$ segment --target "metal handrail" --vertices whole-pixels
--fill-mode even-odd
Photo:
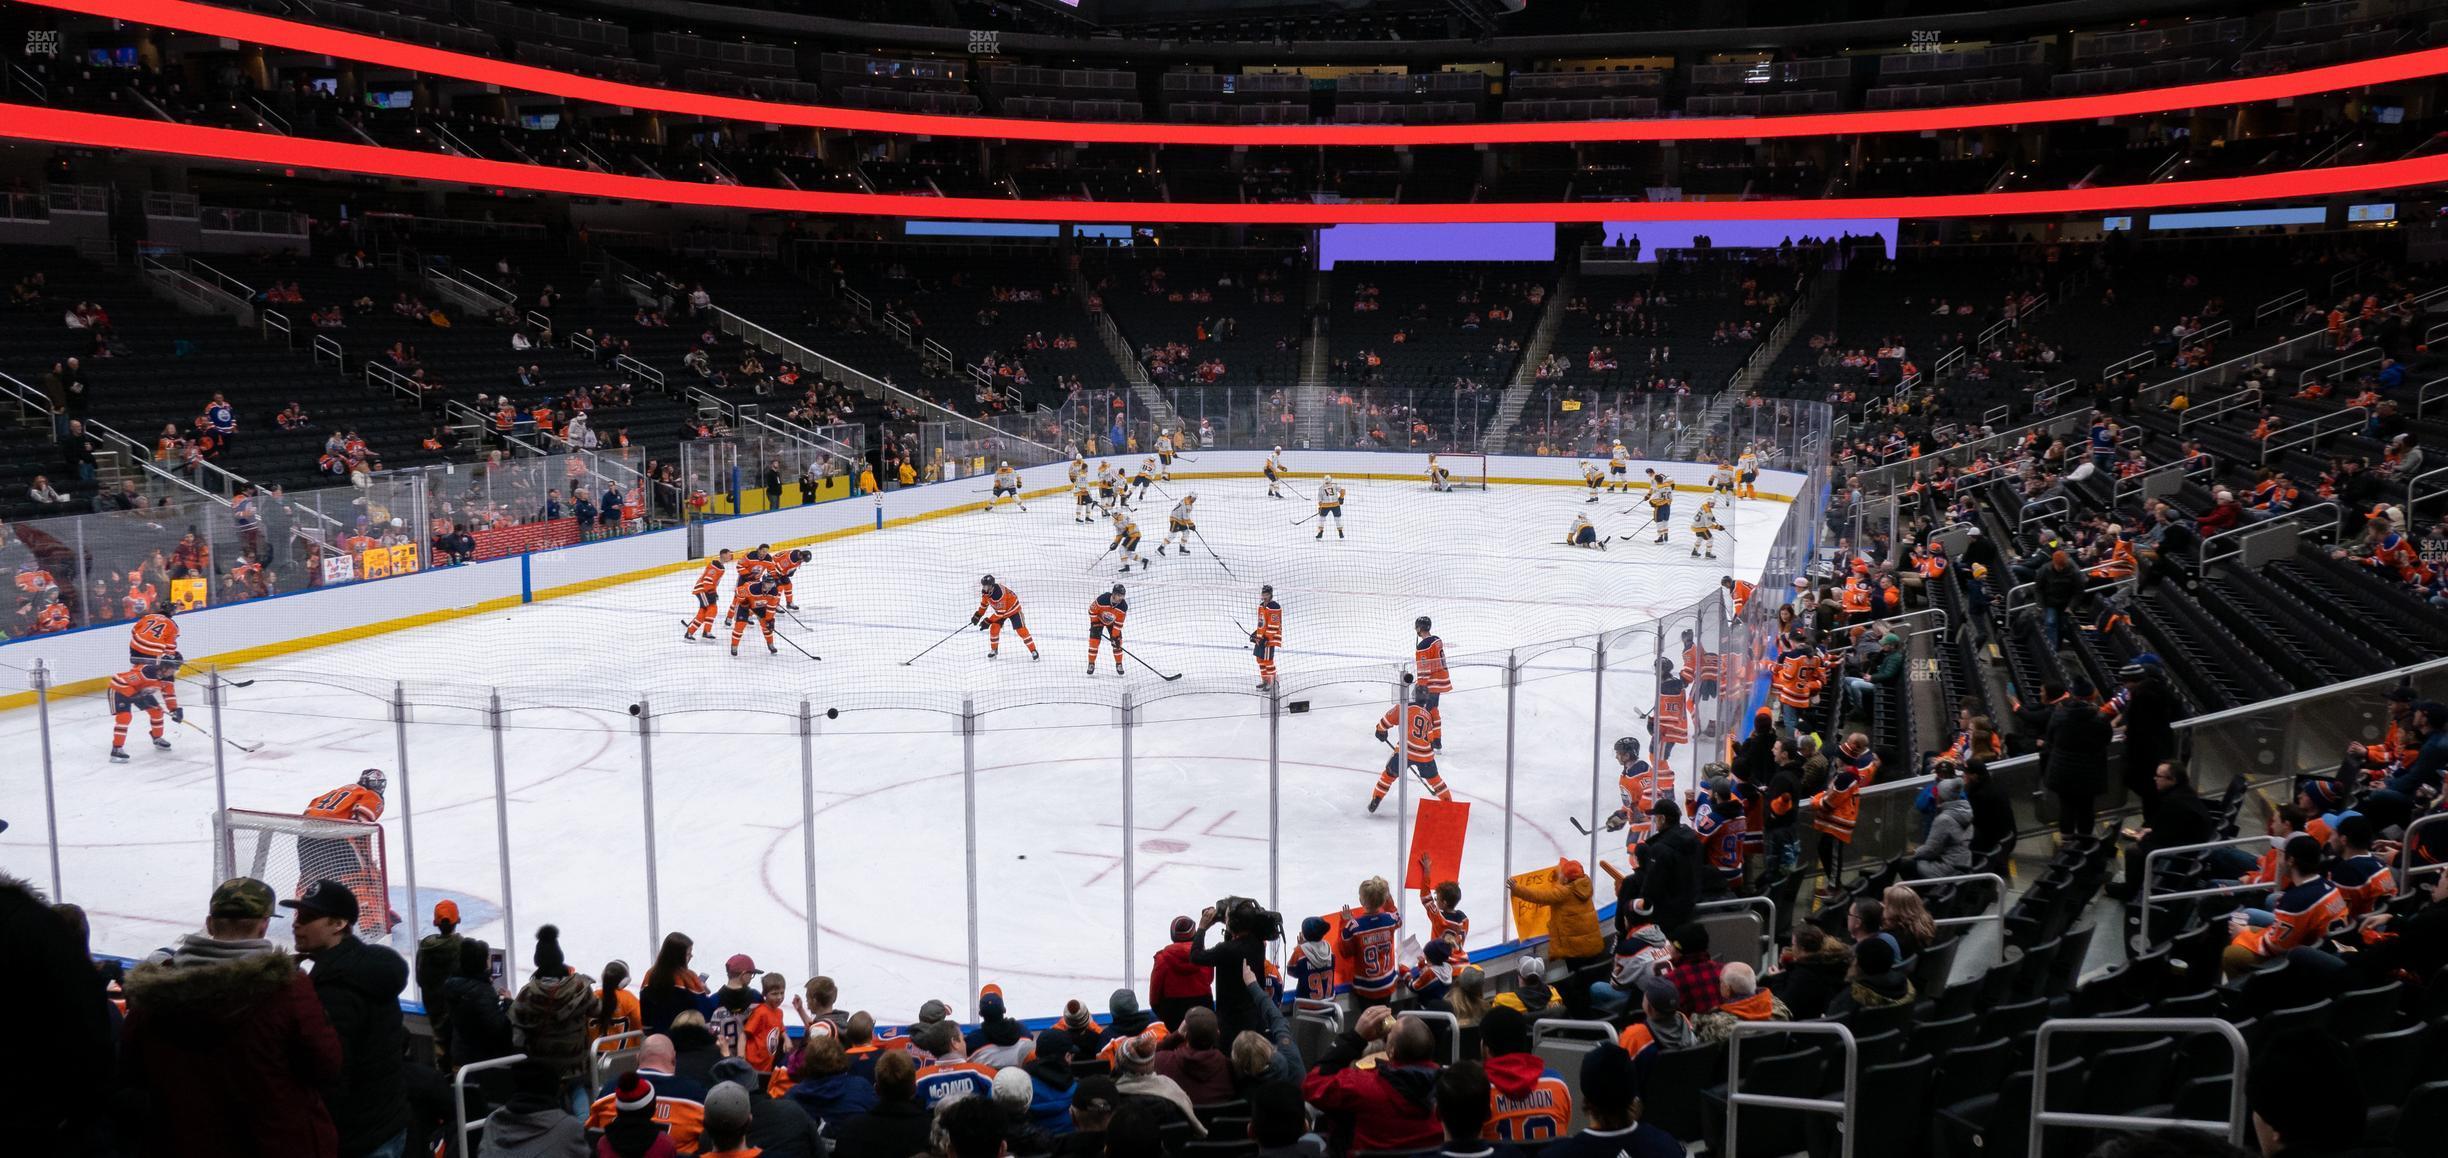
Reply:
[[[2308,294],[2306,290],[2298,289],[2265,302],[2256,308],[2253,319],[2254,326],[2258,327],[2264,319],[2274,314],[2280,313],[2304,303],[2308,300]]]
[[[2017,514],[2016,529],[2018,533],[2029,528],[2034,523],[2052,516],[2061,518],[2071,513],[2071,501],[2066,495],[2045,495],[2025,505]]]
[[[197,464],[203,469],[223,477],[224,493],[217,495],[154,462],[151,450],[142,443],[97,420],[87,419],[83,421],[87,430],[94,433],[141,470],[224,506],[230,505],[229,496],[235,494],[237,489],[249,485],[246,480],[210,463]]]
[[[1762,959],[1775,951],[1777,915],[1774,899],[1763,895],[1733,897],[1700,903],[1694,906],[1694,913],[1730,911],[1758,908],[1766,909],[1761,929],[1758,957]]]
[[[44,392],[28,385],[4,371],[0,371],[0,397],[5,397],[17,404],[26,420],[47,419],[51,409],[50,400]]]
[[[2260,406],[2264,400],[2261,387],[2253,386],[2221,398],[2206,401],[2189,407],[2178,416],[2177,428],[2180,435],[2197,423],[2221,416],[2236,410]]]
[[[1839,1158],[1853,1158],[1859,1072],[1859,1046],[1849,1027],[1837,1022],[1790,1021],[1782,1022],[1736,1022],[1727,1041],[1727,1073],[1725,1123],[1725,1153],[1738,1154],[1740,1107],[1752,1106],[1838,1116]],[[1836,1036],[1841,1042],[1844,1054],[1844,1080],[1840,1099],[1808,1098],[1740,1092],[1742,1039],[1771,1033]]]
[[[573,332],[566,336],[568,343],[573,350],[582,350],[591,355],[596,351],[598,344],[593,338],[583,332]]]
[[[2448,397],[2448,377],[2440,377],[2423,384],[2418,390],[2416,418],[2420,418],[2424,416],[2428,406],[2431,402]]]
[[[2433,813],[2417,819],[2402,832],[2400,843],[2399,865],[2396,874],[2397,896],[2405,896],[2412,892],[2411,879],[2418,873],[2433,873],[2448,871],[2448,861],[2416,867],[2412,859],[2417,844],[2416,833],[2428,826],[2448,820],[2448,813]]]
[[[516,303],[518,295],[514,292],[493,282],[479,274],[463,268],[455,268],[450,275],[462,281],[475,284],[498,298],[506,305]]]
[[[1064,457],[1059,450],[1006,432],[928,400],[818,352],[800,342],[747,319],[720,306],[714,308],[722,332],[741,338],[744,342],[807,367],[822,369],[828,378],[839,378],[871,396],[887,398],[896,404],[928,415],[930,420],[947,421],[966,430],[983,429],[989,437],[1012,440],[1047,453],[1049,462]]]
[[[2148,480],[2172,473],[2180,473],[2189,481],[2201,476],[2215,477],[2215,467],[2190,465],[2188,461],[2180,459],[2153,467],[2136,474],[2117,479],[2112,490],[2112,505],[2121,507],[2128,501],[2138,497],[2149,488]]]
[[[2363,425],[2369,418],[2368,407],[2354,407],[2321,415],[2303,423],[2281,428],[2262,440],[2259,465],[2267,466],[2274,454],[2299,446],[2307,446],[2328,435],[2340,433]]]
[[[2410,518],[2415,504],[2429,495],[2417,495],[2417,490],[2425,480],[2434,479],[2448,474],[2448,465],[2420,473],[2408,482],[2405,508]],[[2433,490],[2432,495],[2448,491],[2448,486],[2443,486]]]
[[[457,1152],[463,1154],[473,1153],[467,1142],[471,1128],[467,1115],[466,1089],[468,1076],[481,1071],[506,1068],[527,1059],[526,1053],[516,1053],[500,1057],[461,1064],[452,1080],[454,1135]],[[481,1118],[475,1125],[482,1126]]]
[[[2205,1131],[2223,1131],[2231,1144],[2245,1146],[2249,1127],[2246,1093],[2250,1049],[2240,1031],[2229,1021],[2211,1018],[2095,1018],[2046,1020],[2037,1029],[2031,1091],[2031,1118],[2027,1135],[2027,1154],[2040,1155],[2044,1132],[2048,1126],[2076,1126],[2095,1130],[2152,1131],[2172,1128]],[[2229,1043],[2233,1064],[2230,1079],[2228,1119],[2221,1121],[2125,1115],[2108,1115],[2046,1110],[2049,1046],[2057,1034],[2098,1032],[2184,1035],[2216,1033]]]
[[[251,300],[255,297],[258,291],[246,283],[199,259],[189,257],[187,262],[190,273],[200,272],[209,275],[216,287]]]
[[[2364,347],[2328,361],[2305,367],[2297,372],[2296,381],[2299,388],[2317,373],[2334,369],[2341,376],[2365,365],[2374,364],[2383,359],[2383,352],[2377,345]]]
[[[1398,1017],[1411,1017],[1431,1021],[1443,1021],[1449,1028],[1441,1035],[1446,1047],[1446,1055],[1442,1064],[1454,1064],[1460,1061],[1460,1034],[1461,1026],[1457,1016],[1447,1011],[1416,1009],[1403,1011]]]
[[[369,390],[379,386],[386,386],[404,395],[421,405],[423,396],[414,379],[375,359],[367,359],[362,366]]]
[[[2227,541],[2234,541],[2236,537],[2280,525],[2301,523],[2310,514],[2324,510],[2329,512],[2331,519],[2330,524],[2321,530],[2334,534],[2343,520],[2343,512],[2335,502],[2330,501],[2299,508],[2259,521],[2249,521],[2229,530],[2216,533],[2203,540],[2196,554],[2201,566],[2205,567],[2225,556],[2213,556],[2212,545]]]
[[[665,376],[661,371],[627,354],[622,354],[613,361],[613,367],[638,380],[649,383],[658,391],[664,391],[666,387]]]
[[[643,1029],[599,1036],[591,1047],[589,1070],[590,1088],[601,1088],[608,1080],[606,1076],[611,1064],[625,1053],[633,1055],[641,1048],[646,1034]]]
[[[2156,849],[2145,855],[2141,882],[2135,899],[2140,908],[2138,934],[2145,948],[2154,943],[2150,938],[2152,902],[2159,900],[2180,900],[2253,891],[2271,892],[2270,886],[2259,884],[2240,884],[2155,894],[2150,891],[2156,876],[2155,869],[2160,857],[2229,847],[2268,846],[2268,836],[2263,835],[2228,839]]]
[[[319,366],[323,358],[328,356],[340,367],[345,368],[345,350],[341,343],[327,335],[317,334],[311,344],[312,359]]]
[[[1991,912],[1964,917],[1938,919],[1933,922],[1935,927],[1945,927],[1987,923],[1996,925],[2002,930],[2004,926],[2004,905],[2007,893],[2006,881],[1998,873],[1978,872],[1929,878],[1911,879],[1898,878],[1895,884],[1917,891],[1925,887],[1976,881],[1987,881],[1996,888]]]

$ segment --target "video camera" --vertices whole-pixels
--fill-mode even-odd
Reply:
[[[1226,896],[1216,901],[1214,909],[1229,936],[1255,936],[1264,941],[1280,940],[1283,936],[1283,919],[1281,913],[1263,908],[1253,899],[1235,896]]]

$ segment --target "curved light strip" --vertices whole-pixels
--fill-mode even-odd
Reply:
[[[0,136],[51,143],[627,200],[815,214],[1056,222],[1087,220],[1145,223],[1282,224],[1561,222],[1763,219],[1926,218],[2081,213],[2327,196],[2448,182],[2448,153],[2386,162],[2182,182],[2002,193],[1759,201],[1388,204],[1283,204],[1041,201],[836,192],[695,183],[492,160],[0,103]]]
[[[608,81],[183,0],[17,0],[41,6],[338,57],[600,104],[747,122],[927,136],[1066,142],[1234,146],[1404,146],[1747,139],[1968,129],[2128,116],[2274,100],[2448,74],[2448,47],[2279,74],[2118,93],[1950,107],[1760,117],[1554,122],[1510,122],[1428,126],[1334,125],[1210,126],[1128,122],[1057,121],[892,112],[771,102]]]

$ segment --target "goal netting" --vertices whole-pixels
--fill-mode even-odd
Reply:
[[[383,830],[379,824],[307,817],[302,815],[229,809],[215,816],[218,879],[245,876],[262,880],[285,898],[297,898],[317,879],[332,879],[348,886],[358,901],[359,915],[356,927],[361,937],[372,941],[387,937],[391,927]]]
[[[1488,460],[1485,454],[1470,452],[1441,452],[1433,456],[1434,469],[1445,472],[1445,484],[1452,489],[1486,490],[1488,486]],[[1424,470],[1424,476],[1433,478],[1434,470]]]

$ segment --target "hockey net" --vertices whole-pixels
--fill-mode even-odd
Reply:
[[[297,898],[317,879],[331,879],[347,885],[358,900],[359,914],[356,927],[361,939],[386,939],[391,928],[386,869],[385,833],[379,824],[307,817],[302,815],[229,809],[215,816],[217,871],[220,880],[243,875],[263,881],[284,898]]]
[[[1447,483],[1454,489],[1486,490],[1488,486],[1488,460],[1486,454],[1473,452],[1440,452],[1434,456],[1436,466],[1448,472]]]

